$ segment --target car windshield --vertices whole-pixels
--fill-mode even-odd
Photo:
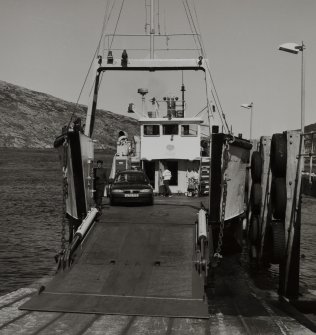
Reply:
[[[148,183],[147,179],[145,175],[141,173],[120,173],[115,179],[114,183],[128,182],[129,183]]]

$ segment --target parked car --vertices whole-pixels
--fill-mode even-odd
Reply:
[[[152,186],[151,186],[148,178],[143,171],[139,170],[125,170],[117,173],[117,174],[110,187],[110,192],[109,196],[111,205],[119,204],[139,203],[144,204],[153,205],[153,199],[154,199]]]

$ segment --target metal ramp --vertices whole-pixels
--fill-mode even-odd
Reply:
[[[196,217],[197,210],[189,204],[176,205],[163,203],[147,207],[106,207],[101,220],[96,223],[83,243],[78,249],[71,268],[60,272],[56,276],[41,294],[34,297],[20,308],[29,310],[106,314],[204,318],[209,318],[207,303],[204,299],[204,284],[202,278],[198,276],[193,265],[194,224]]]

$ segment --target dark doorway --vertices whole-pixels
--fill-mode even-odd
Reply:
[[[150,180],[150,184],[155,188],[155,161],[144,161],[144,169],[145,173],[149,179]]]
[[[170,185],[173,186],[177,186],[178,184],[178,161],[167,161],[166,164],[171,173],[172,177],[170,181]]]

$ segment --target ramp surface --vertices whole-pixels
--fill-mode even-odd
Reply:
[[[204,300],[203,280],[197,274],[193,266],[194,223],[196,218],[197,208],[193,208],[190,203],[176,204],[162,202],[156,205],[145,207],[106,207],[103,211],[102,219],[96,223],[76,253],[74,263],[70,269],[59,273],[41,294],[34,297],[22,307],[22,309],[48,311],[106,314],[139,315],[203,318],[208,318],[207,304]]]

